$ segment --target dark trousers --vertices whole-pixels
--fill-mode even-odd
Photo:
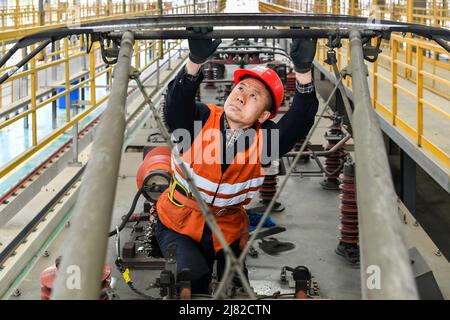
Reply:
[[[171,243],[177,244],[176,256],[178,273],[184,268],[189,268],[191,272],[191,291],[195,294],[209,294],[209,283],[210,285],[214,261],[217,260],[217,275],[219,280],[221,279],[225,265],[225,258],[222,250],[216,254],[213,246],[212,233],[206,223],[205,225],[201,241],[197,242],[185,235],[180,234],[168,228],[158,220],[155,231],[155,235],[163,255],[166,257],[168,248]],[[239,240],[229,245],[237,257],[242,252],[239,248]],[[236,286],[240,286],[240,279],[236,276],[232,279]],[[244,264],[244,274],[248,277],[247,269]]]

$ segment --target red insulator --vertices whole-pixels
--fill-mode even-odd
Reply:
[[[265,177],[262,185],[259,190],[260,194],[261,202],[263,206],[267,206],[272,200],[277,190],[277,175],[265,175]],[[279,202],[275,202],[275,204],[272,209],[273,212],[280,212],[284,210],[284,206],[280,203]]]
[[[339,190],[339,175],[341,171],[339,168],[341,167],[344,160],[348,153],[344,150],[344,145],[335,152],[325,157],[325,168],[326,172],[324,173],[325,179],[321,184],[324,189],[331,190]],[[331,149],[340,141],[344,138],[344,133],[342,130],[342,116],[336,115],[331,118],[333,122],[329,127],[329,130],[325,133],[325,138],[327,141],[325,148],[326,152]]]
[[[167,188],[170,183],[171,177],[173,173],[171,166],[171,152],[168,146],[160,146],[154,148],[148,152],[140,166],[137,173],[137,187],[142,189],[144,197],[149,201],[153,203],[156,202],[162,192]]]
[[[293,151],[297,152],[300,151],[301,147],[302,146],[306,139],[306,137],[302,137],[294,146]],[[310,158],[310,156],[308,155],[301,155],[300,158],[301,159],[303,163],[305,163],[309,162]],[[303,152],[311,151],[311,147],[310,149],[311,143],[308,141]]]
[[[41,300],[50,300],[53,285],[56,274],[58,270],[56,264],[47,268],[42,272],[40,277],[41,291]],[[111,277],[111,269],[109,265],[105,264],[103,271],[101,289],[110,289]],[[107,300],[108,298],[106,294],[104,294],[98,299],[103,300]]]
[[[209,63],[208,66],[208,68],[204,69],[205,79],[208,80],[216,80],[217,78],[217,72],[213,67],[211,63]],[[215,89],[217,88],[213,82],[209,82],[208,84],[207,82],[204,88],[207,89]]]
[[[286,81],[285,89],[287,95],[291,95],[295,94],[296,90],[296,76],[294,72],[291,72],[287,74]]]
[[[356,192],[354,168],[354,163],[348,160],[344,165],[343,174],[339,175],[342,182],[340,186],[341,192],[340,196],[341,204],[339,207],[341,214],[340,218],[341,224],[339,229],[341,234],[339,240],[344,243],[349,244],[357,244],[359,240],[358,223],[358,211],[356,197]]]

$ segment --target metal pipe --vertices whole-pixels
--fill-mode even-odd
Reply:
[[[355,144],[357,201],[359,216],[361,263],[361,277],[362,295],[364,299],[418,299],[417,291],[407,250],[401,235],[397,201],[392,179],[389,170],[389,165],[381,132],[376,115],[372,107],[367,79],[367,71],[364,61],[360,31],[352,30],[350,37],[350,59],[352,79],[352,87],[354,98],[353,129]]]
[[[339,90],[341,94],[341,96],[347,116],[351,128],[353,127],[352,114],[353,113],[349,98],[348,97],[345,90],[344,86],[341,81],[339,86]],[[338,68],[337,63],[335,51],[332,52],[334,53],[332,56],[330,60],[336,79],[340,76],[340,72]]]
[[[167,43],[168,47],[168,53],[169,57],[168,58],[168,65],[167,69],[168,71],[172,70],[171,65],[171,52],[170,45],[171,44]]]
[[[160,86],[160,59],[161,58],[157,57],[156,66],[156,87],[159,88]]]
[[[330,149],[326,151],[305,151],[300,155],[311,155],[319,157],[324,156],[330,155],[334,153],[344,145],[347,141],[351,139],[351,135],[348,134],[343,138],[335,145]],[[284,157],[295,157],[298,153],[298,151],[292,151],[285,154]]]
[[[78,31],[85,30],[89,32],[108,32],[112,30],[130,30],[168,28],[183,28],[197,26],[255,26],[268,26],[273,27],[282,26],[305,27],[312,27],[336,29],[350,29],[371,30],[396,32],[410,32],[425,36],[436,36],[440,38],[447,39],[450,33],[448,29],[403,22],[384,20],[370,21],[366,17],[322,14],[282,13],[238,13],[234,14],[226,13],[220,13],[218,14],[190,14],[168,15],[162,17],[158,15],[148,16],[140,16],[123,19],[119,19],[90,23],[84,23],[77,28]],[[48,33],[43,31],[39,33],[48,38]],[[241,37],[239,31],[234,38]],[[61,31],[68,31],[66,28]]]
[[[134,31],[134,33],[136,40],[161,39],[214,39],[218,38],[225,39],[232,39],[237,37],[244,38],[268,38],[272,39],[275,38],[329,38],[329,36],[338,36],[343,39],[349,37],[349,30],[329,29],[253,29],[231,30],[217,29],[205,34],[195,33],[191,31],[183,30],[168,30]],[[120,39],[124,31],[114,31],[107,33],[107,38],[116,39]],[[368,30],[366,31],[361,31],[368,36],[375,36],[377,32]]]
[[[52,101],[52,129],[56,129],[57,127],[57,100],[53,100],[55,101]],[[52,94],[51,92],[52,98],[55,94],[56,95],[57,90],[52,90]]]
[[[113,208],[118,173],[125,129],[125,108],[134,42],[133,33],[125,32],[121,42],[118,61],[114,71],[114,79],[108,105],[102,116],[96,135],[83,183],[80,189],[73,219],[73,225],[67,240],[64,245],[65,249],[60,267],[55,281],[53,299],[98,299],[100,294],[101,278],[106,254],[109,230]]]

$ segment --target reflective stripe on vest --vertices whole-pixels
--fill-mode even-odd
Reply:
[[[256,194],[258,189],[262,184],[264,180],[262,173],[260,157],[261,152],[260,145],[262,142],[260,129],[258,129],[251,146],[247,149],[238,153],[234,160],[244,157],[247,162],[237,164],[233,161],[221,177],[221,163],[195,163],[194,160],[206,147],[215,146],[222,151],[219,141],[215,140],[208,140],[208,136],[204,137],[203,133],[208,130],[215,129],[220,130],[220,118],[224,110],[214,105],[207,105],[211,110],[210,117],[205,124],[200,134],[195,138],[193,143],[189,149],[181,156],[184,165],[195,184],[198,188],[203,199],[209,204],[222,207],[248,203]],[[188,184],[178,165],[172,156],[171,163],[175,178],[191,193]],[[251,158],[255,153],[257,154],[256,161],[249,163]],[[213,181],[204,176],[209,176],[217,181]],[[192,152],[198,152],[192,156]]]

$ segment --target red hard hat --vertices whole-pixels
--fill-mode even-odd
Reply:
[[[236,86],[241,80],[246,75],[255,77],[259,79],[269,87],[271,91],[272,95],[273,102],[275,106],[275,111],[272,112],[269,118],[270,119],[274,118],[277,114],[280,106],[283,99],[284,93],[284,87],[281,80],[278,75],[275,71],[265,66],[256,66],[251,69],[237,69],[234,73],[234,81]]]

